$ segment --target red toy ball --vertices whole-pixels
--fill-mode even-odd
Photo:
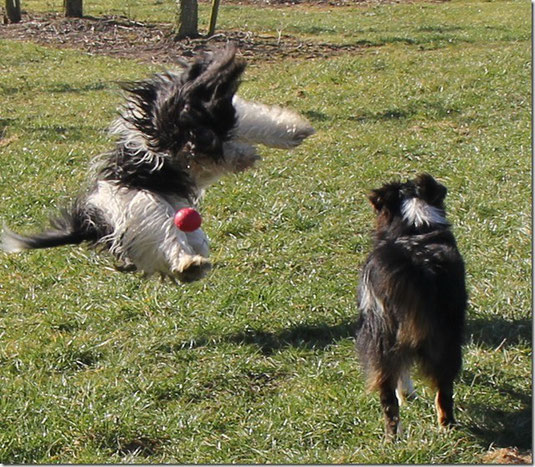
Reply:
[[[187,207],[189,208],[183,208],[177,211],[174,218],[174,223],[177,228],[185,232],[192,232],[200,227],[202,220],[200,215],[195,209]]]

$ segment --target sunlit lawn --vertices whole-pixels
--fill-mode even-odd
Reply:
[[[531,213],[529,4],[518,1],[485,2],[456,0],[444,3],[424,3],[338,8],[252,8],[222,4],[219,27],[277,34],[279,30],[315,41],[375,45],[357,53],[322,59],[256,63],[248,69],[240,93],[247,98],[291,107],[310,118],[318,133],[292,153],[262,149],[263,161],[255,171],[224,179],[209,190],[202,204],[205,229],[211,239],[214,270],[204,281],[183,287],[116,272],[110,259],[78,246],[0,257],[0,463],[478,463],[491,446],[531,449]],[[392,178],[408,178],[423,170],[431,173],[448,186],[447,209],[466,262],[470,302],[464,370],[455,389],[459,427],[447,435],[436,427],[432,394],[417,377],[419,399],[402,409],[404,432],[401,443],[385,444],[378,398],[365,393],[354,349],[355,295],[359,268],[370,247],[373,214],[364,194]],[[106,128],[120,102],[116,82],[143,77],[160,67],[9,41],[0,41],[0,209],[2,221],[21,232],[37,229],[81,187],[90,157],[111,147]],[[125,14],[142,21],[173,21],[173,3],[152,4],[86,2],[87,15]],[[25,1],[24,8],[35,11],[61,9],[51,2]],[[205,25],[208,4],[202,4]]]

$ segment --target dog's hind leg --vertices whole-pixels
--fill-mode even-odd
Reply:
[[[399,430],[399,423],[400,419],[399,412],[399,405],[395,390],[397,381],[397,379],[389,378],[380,383],[379,386],[380,399],[385,419],[385,426],[387,437],[395,438]]]
[[[435,406],[439,424],[444,427],[449,427],[455,424],[453,395],[454,381],[462,366],[462,357],[460,345],[455,345],[451,344],[445,347],[449,350],[443,353],[438,360],[431,365],[425,365],[424,370],[430,377],[431,382],[436,389]]]
[[[440,384],[437,391],[435,399],[435,405],[439,424],[444,427],[449,427],[455,424],[453,396],[453,381],[448,381]]]

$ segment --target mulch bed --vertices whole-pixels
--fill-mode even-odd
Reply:
[[[0,25],[0,38],[34,42],[40,44],[57,48],[81,49],[91,54],[101,54],[115,57],[134,58],[145,62],[158,63],[176,63],[178,57],[190,56],[202,50],[222,46],[230,41],[237,43],[240,53],[250,61],[272,61],[284,58],[296,58],[307,59],[331,56],[349,52],[357,52],[363,49],[363,45],[338,45],[304,41],[290,35],[284,34],[274,36],[244,31],[235,31],[219,33],[209,38],[203,37],[195,39],[177,40],[171,24],[154,24],[132,21],[125,17],[111,16],[102,17],[67,18],[58,13],[24,13],[21,23]]]

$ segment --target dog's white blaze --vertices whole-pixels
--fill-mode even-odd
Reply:
[[[277,106],[268,106],[263,104],[250,102],[243,99],[235,95],[233,99],[233,104],[237,114],[237,124],[234,130],[234,138],[243,141],[254,144],[263,144],[267,146],[286,149],[298,146],[307,137],[313,134],[314,130],[310,124],[304,119],[294,112]]]
[[[111,243],[110,251],[115,255],[135,264],[138,269],[150,274],[157,272],[169,275],[181,272],[192,263],[200,263],[209,255],[208,240],[201,228],[191,233],[182,232],[174,226],[173,219],[175,213],[178,209],[189,206],[186,200],[179,198],[169,200],[150,192],[120,187],[111,182],[99,181],[97,188],[88,198],[87,204],[94,206],[102,212],[108,224],[114,226],[114,231],[100,241]]]
[[[403,200],[401,208],[402,218],[408,223],[416,227],[420,227],[424,225],[443,224],[448,224],[447,220],[445,219],[443,211],[440,209],[430,205],[421,199],[414,197]]]

